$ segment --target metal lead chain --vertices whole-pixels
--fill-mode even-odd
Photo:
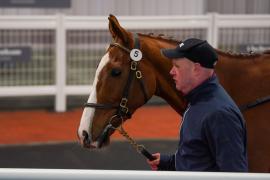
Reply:
[[[142,74],[141,71],[137,70],[136,73],[136,77],[137,79],[141,79],[142,78]]]
[[[108,127],[118,131],[121,135],[125,137],[131,145],[135,148],[137,152],[141,154],[151,161],[155,159],[155,157],[149,152],[148,152],[142,144],[137,144],[128,134],[124,129],[122,125],[123,125],[123,119],[124,118],[120,117],[122,121],[122,122],[119,127],[114,127],[112,124],[113,119],[118,117],[118,115],[115,115],[111,117],[110,122],[108,126]]]
[[[119,133],[125,137],[129,142],[136,150],[137,152],[141,153],[141,152],[144,148],[144,146],[139,144],[132,139],[124,129],[122,126],[122,124],[120,127],[116,128],[119,132]]]

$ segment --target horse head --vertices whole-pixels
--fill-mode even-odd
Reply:
[[[127,31],[122,27],[120,25],[117,19],[113,15],[109,15],[109,29],[114,41],[107,50],[105,55],[102,58],[96,70],[93,86],[91,93],[82,114],[80,125],[78,131],[78,135],[81,143],[84,147],[91,148],[101,147],[108,144],[110,135],[114,132],[115,128],[121,125],[125,120],[129,119],[136,109],[145,104],[147,100],[151,98],[155,92],[156,88],[156,79],[155,74],[145,57],[143,55],[141,60],[136,59],[137,55],[142,51],[135,51],[133,55],[129,52],[134,49],[134,45],[139,46],[139,37],[134,37],[132,33]],[[129,56],[134,56],[136,60],[134,60]]]

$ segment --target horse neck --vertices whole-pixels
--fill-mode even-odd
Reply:
[[[167,101],[170,106],[177,112],[181,115],[182,115],[185,109],[187,104],[184,98],[180,92],[176,90],[174,81],[172,79],[169,73],[171,68],[172,68],[172,64],[171,61],[163,57],[160,52],[160,49],[165,48],[174,47],[176,46],[167,42],[163,42],[159,40],[150,37],[142,40],[142,49],[143,53],[146,58],[150,63],[152,68],[155,73],[156,81],[156,88],[155,95],[160,97]]]
[[[266,54],[255,56],[241,56],[227,55],[223,53],[218,51],[219,56],[219,60],[215,69],[218,77],[221,84],[239,106],[247,103],[252,102],[261,97],[268,96],[270,91],[269,81],[270,77],[270,62],[269,64],[270,55]]]

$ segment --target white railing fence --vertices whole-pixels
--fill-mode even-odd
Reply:
[[[111,37],[108,31],[108,22],[107,17],[89,17],[56,15],[57,16],[0,16],[0,47],[29,46],[32,50],[32,59],[26,62],[22,62],[4,63],[0,61],[0,97],[21,96],[36,96],[51,95],[55,96],[55,110],[59,112],[66,110],[66,97],[69,95],[86,95],[90,93],[95,70],[97,64],[105,52],[105,48],[111,41]],[[209,14],[201,16],[161,16],[147,17],[143,16],[129,17],[118,17],[121,25],[133,32],[164,34],[179,40],[189,37],[194,37],[206,39],[215,47],[226,50],[227,49],[238,51],[244,50],[249,46],[257,46],[270,47],[270,15],[229,15]]]
[[[121,179],[136,180],[270,180],[270,174],[262,173],[224,173],[202,172],[184,172],[154,171],[131,171],[109,170],[93,170],[55,169],[4,169],[0,169],[0,180],[62,180],[96,180],[117,180]]]

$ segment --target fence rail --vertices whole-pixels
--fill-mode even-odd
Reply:
[[[0,61],[0,97],[19,96],[30,96],[55,95],[55,110],[59,112],[66,110],[66,97],[69,95],[85,95],[90,93],[92,83],[96,66],[101,57],[105,52],[106,45],[111,41],[111,37],[108,31],[108,22],[107,17],[89,17],[56,15],[57,16],[0,16],[0,48],[11,47],[16,46],[31,47],[32,51],[32,56],[31,60],[24,62],[17,62],[9,63]],[[214,47],[225,50],[229,49],[237,51],[247,50],[247,47],[254,47],[258,49],[266,48],[270,48],[270,15],[230,15],[208,14],[209,15],[191,16],[150,16],[118,17],[121,25],[133,32],[164,34],[180,40],[189,37],[195,37],[208,40]]]
[[[269,180],[270,174],[258,173],[225,173],[203,172],[172,172],[166,171],[162,172],[144,171],[131,171],[109,170],[78,170],[70,169],[72,170],[64,169],[8,169],[2,168],[4,169],[0,169],[0,180],[42,180],[59,180],[63,179],[68,180],[81,180],[85,179],[90,180],[117,180],[121,179],[138,180],[191,180],[189,179],[196,180],[250,180]]]

